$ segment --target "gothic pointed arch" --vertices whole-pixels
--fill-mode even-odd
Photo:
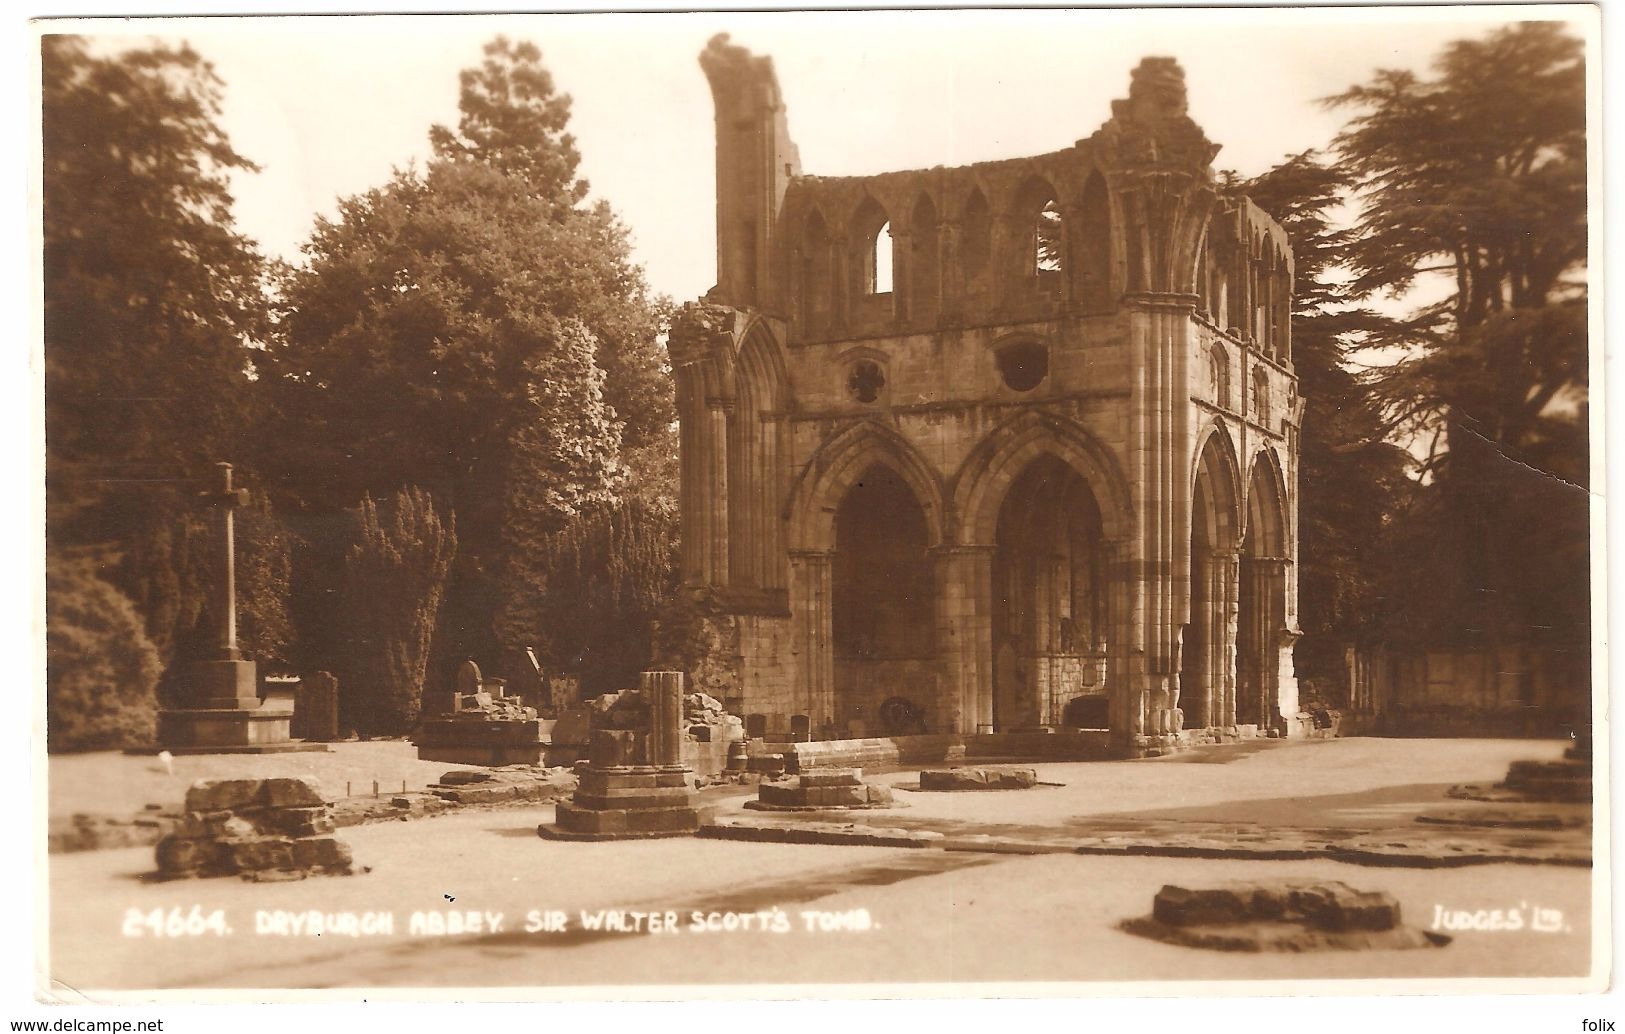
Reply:
[[[1096,168],[1087,178],[1081,201],[1081,224],[1075,233],[1077,258],[1073,274],[1077,287],[1078,296],[1087,311],[1102,312],[1111,309],[1114,303],[1112,268],[1113,250],[1111,204],[1104,176]]]
[[[799,305],[796,313],[802,337],[816,336],[828,330],[831,320],[834,292],[834,280],[831,237],[822,210],[815,203],[808,210],[802,222],[799,242],[792,260],[796,263],[795,279],[799,286]]]
[[[907,305],[911,319],[918,324],[930,325],[935,322],[940,308],[941,276],[941,252],[939,226],[937,211],[929,193],[922,191],[913,205],[909,222],[910,255]]]
[[[1286,510],[1287,491],[1279,459],[1273,449],[1265,447],[1253,455],[1247,481],[1244,537],[1250,554],[1263,557],[1285,557],[1290,546]]]
[[[1235,549],[1241,539],[1243,483],[1232,437],[1222,419],[1214,418],[1200,436],[1192,478],[1192,499],[1198,502],[1192,509],[1193,534],[1213,550]]]
[[[1036,459],[1053,454],[1083,477],[1096,497],[1105,537],[1112,540],[1124,540],[1131,530],[1133,506],[1127,480],[1112,452],[1075,422],[1055,413],[1029,409],[990,432],[970,453],[955,476],[951,493],[957,540],[962,544],[986,544],[994,541],[1000,506],[1013,481]]]
[[[823,444],[796,478],[786,506],[790,550],[828,551],[834,548],[835,516],[842,501],[867,470],[878,464],[891,469],[914,494],[925,517],[928,545],[935,546],[945,541],[944,495],[939,477],[911,443],[879,420],[864,419],[846,427]]]
[[[980,281],[989,268],[991,255],[992,221],[991,211],[985,195],[980,186],[973,186],[966,195],[960,214],[960,234],[959,257],[962,276],[967,285]]]
[[[787,578],[781,517],[783,426],[780,420],[789,396],[787,365],[781,342],[767,322],[758,318],[746,328],[734,364],[735,398],[730,420],[728,503],[731,584],[740,589],[783,590]]]

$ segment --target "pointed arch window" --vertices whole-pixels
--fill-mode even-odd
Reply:
[[[879,228],[869,246],[866,274],[866,293],[871,295],[888,294],[893,291],[893,241],[890,222],[886,222]]]
[[[1209,386],[1215,404],[1226,409],[1230,408],[1230,378],[1228,357],[1222,346],[1215,345],[1209,350],[1208,361]]]
[[[1268,377],[1264,369],[1260,366],[1254,368],[1251,387],[1252,392],[1251,407],[1254,419],[1261,423],[1265,422],[1268,415],[1269,405],[1269,388]]]
[[[1058,206],[1052,198],[1038,211],[1034,224],[1033,244],[1033,273],[1041,279],[1048,277],[1058,277],[1062,271],[1063,241],[1064,223]]]

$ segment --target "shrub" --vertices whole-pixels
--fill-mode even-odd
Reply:
[[[105,749],[138,745],[154,741],[157,705],[156,688],[162,667],[158,651],[146,633],[145,623],[128,597],[102,578],[91,560],[53,557],[47,567],[47,746],[51,752]]]
[[[455,521],[440,519],[427,492],[411,486],[381,504],[364,497],[360,511],[358,540],[345,555],[340,618],[348,630],[343,647],[347,655],[340,664],[341,705],[348,723],[366,735],[398,735],[408,733],[418,721],[430,643],[456,544]]]

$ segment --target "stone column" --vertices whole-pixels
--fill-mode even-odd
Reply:
[[[712,500],[705,496],[702,474],[709,466],[708,424],[703,403],[703,379],[696,365],[675,367],[677,409],[679,416],[680,521],[682,529],[680,567],[684,587],[695,589],[706,586]]]
[[[733,404],[731,399],[707,398],[708,465],[704,472],[707,486],[706,503],[712,511],[708,525],[710,533],[707,580],[711,586],[722,587],[729,583],[729,446],[728,423]]]
[[[219,577],[215,585],[216,646],[212,656],[192,663],[189,669],[189,707],[212,710],[257,709],[260,705],[256,664],[244,659],[237,643],[235,612],[234,509],[247,503],[247,491],[232,486],[232,466],[228,463],[218,463],[214,487],[202,494],[204,501],[220,509],[218,540],[220,550]]]
[[[913,234],[911,229],[900,229],[898,221],[894,220],[890,223],[891,229],[893,261],[892,276],[892,323],[898,327],[911,326],[919,309],[914,290],[914,257],[912,251]]]
[[[940,726],[942,730],[970,735],[991,727],[993,719],[992,573],[994,546],[988,545],[937,546],[931,550],[936,586],[937,653],[941,663]]]
[[[1232,728],[1236,725],[1236,650],[1239,573],[1238,550],[1231,549],[1212,554],[1211,558],[1216,606],[1215,637],[1211,643],[1215,700],[1212,724],[1217,727]]]
[[[957,322],[961,311],[965,280],[961,266],[960,249],[961,228],[959,222],[939,218],[938,229],[938,260],[939,316],[944,325]]]
[[[204,498],[220,510],[221,577],[216,587],[217,639],[217,659],[235,661],[242,659],[236,635],[234,535],[234,509],[247,503],[247,490],[232,488],[232,464],[224,462],[216,463],[217,483],[213,490],[204,494]]]
[[[796,697],[817,727],[835,720],[834,679],[832,624],[833,618],[831,552],[816,550],[793,550],[790,555],[791,571],[792,652],[795,656]]]
[[[682,765],[684,675],[680,672],[664,671],[645,671],[640,675],[640,687],[642,695],[649,708],[650,726],[648,741],[648,763],[655,766],[672,767]]]
[[[1168,749],[1181,724],[1174,698],[1178,680],[1177,642],[1183,622],[1189,575],[1190,415],[1187,356],[1195,295],[1158,292],[1124,296],[1131,318],[1131,391],[1127,471],[1134,496],[1134,562],[1121,565],[1130,584],[1136,620],[1131,639],[1131,699],[1121,703],[1130,721],[1121,731],[1114,724],[1114,741],[1128,751]]]
[[[1277,557],[1244,557],[1241,564],[1241,577],[1248,580],[1250,603],[1248,613],[1240,614],[1242,658],[1238,663],[1238,676],[1247,675],[1241,691],[1249,693],[1248,704],[1257,715],[1260,730],[1280,726],[1280,693],[1283,667],[1291,671],[1291,643],[1297,636],[1287,634],[1284,618],[1287,561]]]

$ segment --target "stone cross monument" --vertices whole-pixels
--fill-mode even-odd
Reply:
[[[221,561],[214,599],[217,622],[217,644],[209,657],[192,662],[185,671],[176,707],[164,709],[159,716],[159,744],[173,753],[267,752],[305,749],[326,750],[325,745],[292,742],[290,737],[291,707],[281,704],[264,705],[260,699],[257,664],[243,657],[237,642],[235,592],[234,510],[247,502],[247,490],[233,487],[231,463],[216,463],[216,481],[201,497],[220,511],[219,534]]]

